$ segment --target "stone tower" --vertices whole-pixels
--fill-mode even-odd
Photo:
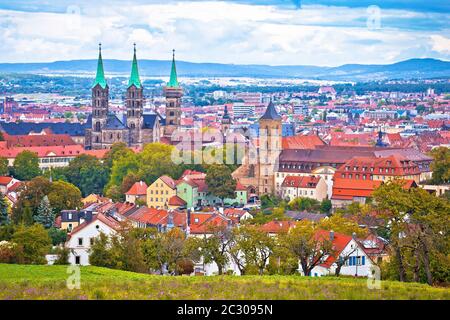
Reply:
[[[166,100],[166,110],[165,129],[164,136],[170,137],[173,132],[180,126],[181,118],[181,99],[183,95],[183,92],[178,82],[176,69],[175,58],[175,50],[173,50],[173,55],[172,66],[171,70],[170,79],[167,85],[164,89],[164,93]]]
[[[101,48],[101,44],[99,44],[99,53],[96,77],[92,86],[92,123],[91,144],[93,149],[100,149],[102,145],[102,129],[106,126],[108,114],[109,96],[109,87],[105,78],[102,57]]]
[[[226,104],[225,106],[224,113],[222,118],[221,125],[221,129],[223,134],[226,135],[226,133],[230,130],[231,120],[230,116],[228,112],[228,108]]]
[[[141,132],[143,125],[143,104],[144,106],[143,87],[139,75],[136,54],[136,45],[134,45],[134,53],[131,73],[127,89],[126,96],[126,105],[127,111],[126,124],[129,129],[129,145],[133,147],[140,146],[142,143],[142,137]]]
[[[278,162],[282,147],[282,124],[281,117],[277,112],[271,100],[265,113],[259,120],[259,184],[259,193],[260,195],[274,192],[274,173],[278,168]]]

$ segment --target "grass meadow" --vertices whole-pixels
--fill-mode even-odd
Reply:
[[[316,278],[297,276],[230,276],[196,277],[180,276],[176,277],[148,275],[96,267],[80,267],[80,289],[68,289],[67,280],[73,279],[65,266],[29,265],[16,265],[0,264],[0,300],[31,299],[49,299],[53,300],[66,299],[76,300],[97,299],[154,299],[158,300],[169,299],[214,299],[241,299],[250,300],[261,299],[265,300],[276,299],[306,300],[329,299],[333,300],[364,299],[450,299],[450,289],[433,287],[423,284],[382,281],[380,290],[369,290],[367,284],[367,280],[342,277],[328,277]]]

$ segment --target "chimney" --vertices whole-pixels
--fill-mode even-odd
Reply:
[[[352,233],[352,238],[356,240],[357,236],[355,232]]]
[[[334,232],[332,229],[329,233],[330,239],[330,241],[334,241]]]
[[[191,210],[189,209],[187,209],[187,226],[190,226],[191,222]]]

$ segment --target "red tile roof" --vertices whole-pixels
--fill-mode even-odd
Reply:
[[[282,149],[314,149],[316,146],[325,145],[324,141],[323,141],[316,135],[296,135],[298,136],[284,137],[282,139]]]
[[[286,233],[291,227],[295,225],[295,222],[286,220],[287,221],[271,221],[261,226],[261,230],[268,233],[277,233],[275,234],[282,233]]]
[[[146,195],[146,192],[148,187],[146,183],[142,181],[140,181],[133,184],[133,186],[124,194],[129,195]]]
[[[4,138],[9,148],[14,147],[29,147],[52,146],[62,146],[75,145],[76,144],[70,136],[71,135],[63,134],[25,135],[9,135],[5,133]]]
[[[183,199],[176,195],[173,195],[169,200],[168,205],[171,206],[183,206],[187,204]]]
[[[332,194],[332,199],[341,200],[351,200],[355,197],[370,197],[375,189],[381,185],[383,181],[371,180],[365,180],[347,179],[335,178],[334,180]]]
[[[334,239],[332,242],[332,247],[333,253],[329,255],[325,261],[320,265],[324,267],[329,268],[334,263],[341,253],[352,239],[352,237],[344,234],[334,232]],[[330,240],[330,231],[323,230],[319,230],[316,234],[316,236],[319,240],[328,241]]]
[[[320,180],[320,177],[310,176],[286,176],[282,184],[282,187],[306,188],[316,188],[316,187]]]
[[[4,185],[5,186],[9,184],[13,179],[12,177],[4,176],[0,176],[0,185]]]

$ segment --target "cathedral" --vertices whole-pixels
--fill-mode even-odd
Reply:
[[[166,99],[166,117],[164,118],[157,113],[149,114],[144,114],[143,110],[145,101],[144,94],[144,88],[140,79],[136,54],[136,47],[134,47],[134,53],[130,76],[127,88],[125,101],[126,109],[126,114],[124,120],[120,120],[115,114],[109,113],[109,87],[106,80],[103,66],[102,53],[100,44],[96,76],[92,88],[92,115],[90,119],[91,125],[85,131],[85,149],[110,149],[114,143],[122,142],[131,147],[142,148],[145,144],[160,141],[161,136],[170,137],[173,131],[179,127],[181,116],[181,100],[183,92],[178,82],[175,63],[175,56],[173,53],[172,66],[170,80],[164,88],[164,92]]]

